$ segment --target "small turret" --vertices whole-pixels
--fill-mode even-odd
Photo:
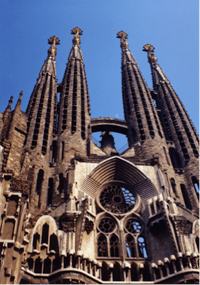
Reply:
[[[13,101],[13,96],[11,96],[9,101],[8,105],[3,114],[3,121],[5,124],[5,120],[6,121],[11,110],[11,105]]]

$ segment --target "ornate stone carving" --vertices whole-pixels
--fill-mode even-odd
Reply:
[[[88,235],[93,229],[94,225],[92,221],[87,218],[86,217],[85,224],[85,230],[87,233]]]
[[[10,188],[11,191],[16,192],[21,192],[24,196],[28,196],[30,192],[31,182],[15,178],[12,178]]]
[[[65,213],[61,216],[59,220],[60,228],[65,232],[75,232],[75,228],[76,222],[78,215],[76,213],[72,212],[68,213]]]
[[[192,233],[192,223],[188,221],[185,217],[181,215],[176,215],[178,216],[174,216],[173,218],[176,228],[179,233],[179,234],[183,234],[187,235],[191,233]]]

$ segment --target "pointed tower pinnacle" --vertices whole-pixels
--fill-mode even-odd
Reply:
[[[127,37],[128,36],[125,32],[121,31],[117,34],[117,38],[120,38],[120,45],[122,49],[122,63],[121,67],[122,71],[122,86],[124,109],[125,119],[128,125],[128,139],[130,147],[131,145],[137,142],[141,142],[142,144],[146,141],[153,139],[162,139],[163,136],[161,127],[159,123],[159,119],[148,87],[140,71],[137,63],[134,57],[128,48]]]
[[[5,124],[5,120],[6,121],[11,110],[11,105],[13,101],[13,96],[11,96],[9,101],[8,104],[8,105],[3,114],[3,121]]]
[[[158,64],[157,59],[154,54],[154,46],[148,44],[143,47],[143,51],[147,52],[148,56],[148,62],[150,63],[154,90],[156,91],[157,95],[156,102],[157,100],[157,108],[161,110],[160,117],[166,139],[174,142],[176,150],[181,156],[182,164],[182,168],[189,161],[191,157],[196,157],[197,159],[199,155],[198,150],[199,146],[198,141],[198,136],[196,132],[195,128],[188,115],[183,105],[168,79]]]
[[[55,36],[49,38],[48,42],[51,46],[48,51],[48,56],[43,65],[39,74],[39,77],[35,86],[28,105],[26,113],[28,117],[27,128],[27,137],[25,142],[27,150],[32,150],[37,149],[37,153],[41,153],[45,155],[50,152],[50,148],[52,140],[53,132],[55,132],[56,125],[57,105],[57,91],[56,68],[56,63],[55,58],[57,51],[56,45],[60,44],[60,40]]]
[[[15,110],[17,107],[20,111],[21,105],[21,100],[23,95],[23,91],[21,91],[19,95],[19,98],[16,105]]]
[[[90,109],[89,96],[87,82],[83,60],[82,52],[80,48],[80,35],[82,35],[82,30],[76,26],[71,32],[74,36],[72,41],[73,45],[70,52],[67,65],[63,79],[62,84],[62,92],[60,98],[60,107],[58,127],[58,133],[60,142],[58,148],[64,149],[59,153],[64,153],[64,150],[72,148],[77,151],[81,152],[85,156],[88,152],[88,148],[90,137]]]
[[[21,100],[23,95],[23,91],[21,91],[19,95],[19,97],[14,110],[12,113],[12,116],[9,128],[8,135],[7,134],[8,139],[12,139],[12,138],[16,124],[17,121],[20,120],[19,115],[21,108]]]

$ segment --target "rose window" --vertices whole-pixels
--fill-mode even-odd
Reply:
[[[135,203],[135,198],[131,192],[127,189],[119,185],[111,185],[107,187],[101,192],[99,199],[101,204],[106,210],[116,214],[121,214],[125,213],[129,211],[134,207]]]
[[[99,224],[99,227],[100,231],[104,232],[105,233],[109,233],[113,231],[115,227],[115,221],[114,223],[113,219],[107,217],[102,219],[101,220]]]
[[[131,233],[140,233],[142,229],[142,228],[138,221],[134,219],[128,219],[127,223],[126,224],[126,230]]]

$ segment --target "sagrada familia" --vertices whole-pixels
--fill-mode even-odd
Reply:
[[[80,44],[81,29],[74,27],[72,45],[62,82],[58,83],[56,77],[56,62],[57,46],[60,41],[55,35],[47,41],[50,45],[47,58],[44,62],[29,101],[26,112],[21,110],[22,91],[15,107],[11,111],[12,96],[4,112],[0,116],[0,283],[9,284],[111,284],[121,282],[125,284],[150,284],[199,283],[199,203],[198,199],[199,153],[198,135],[183,105],[157,61],[152,44],[147,44],[142,48],[147,54],[152,74],[153,90],[148,87],[142,75],[137,63],[128,46],[126,33],[122,31],[116,35],[120,40],[122,55],[121,63],[123,104],[125,120],[113,118],[91,118],[88,87]],[[112,132],[126,135],[129,147],[120,154],[116,150]],[[92,133],[102,131],[100,146],[94,143],[91,137]]]

